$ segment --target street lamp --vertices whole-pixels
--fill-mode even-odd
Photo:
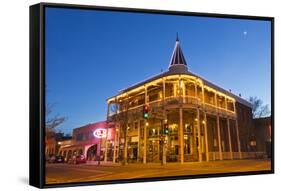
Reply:
[[[167,164],[166,163],[166,153],[165,144],[166,138],[169,132],[168,126],[168,122],[167,119],[165,119],[161,121],[161,124],[162,128],[160,141],[162,149],[162,158],[161,165]]]

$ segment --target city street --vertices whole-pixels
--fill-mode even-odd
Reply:
[[[127,179],[170,176],[189,175],[221,173],[234,172],[242,172],[262,170],[270,170],[271,166],[270,160],[231,160],[225,161],[203,162],[199,163],[197,162],[191,162],[182,164],[178,163],[169,163],[162,167],[160,163],[148,164],[130,164],[123,166],[116,164],[108,163],[99,165],[98,167],[96,163],[75,165],[67,164],[46,164],[46,184],[60,183],[81,182],[93,181],[106,180]]]

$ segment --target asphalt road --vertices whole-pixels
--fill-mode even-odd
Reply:
[[[124,179],[145,178],[171,176],[189,175],[222,173],[233,172],[242,172],[264,170],[270,170],[271,166],[270,160],[235,160],[231,161],[227,161],[197,162],[191,162],[182,164],[178,163],[173,163],[162,166],[158,163],[150,164],[130,164],[123,166],[116,164],[106,163],[108,164],[102,164],[99,166],[96,164],[81,164],[77,165],[63,164],[46,164],[46,183],[49,184],[58,183],[81,182],[86,182],[91,181]]]

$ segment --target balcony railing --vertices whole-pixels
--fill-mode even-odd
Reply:
[[[181,103],[184,105],[191,105],[198,106],[198,105],[202,107],[211,113],[227,114],[231,115],[235,115],[235,112],[227,109],[225,108],[218,107],[215,105],[207,103],[203,103],[200,98],[192,96],[172,96],[168,97],[164,97],[166,98],[164,100],[160,99],[152,101],[147,103],[150,107],[160,107],[164,104],[166,106],[172,105],[176,105]],[[139,109],[141,110],[143,106],[143,104],[132,107],[129,107],[128,111]],[[117,112],[119,113],[124,111],[126,110],[121,110]],[[115,113],[108,115],[111,116],[115,114]]]

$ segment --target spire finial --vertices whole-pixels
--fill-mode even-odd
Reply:
[[[185,72],[187,70],[187,66],[182,50],[180,46],[179,40],[178,33],[177,33],[175,46],[173,52],[170,62],[169,67],[169,69],[174,68],[183,68]]]

